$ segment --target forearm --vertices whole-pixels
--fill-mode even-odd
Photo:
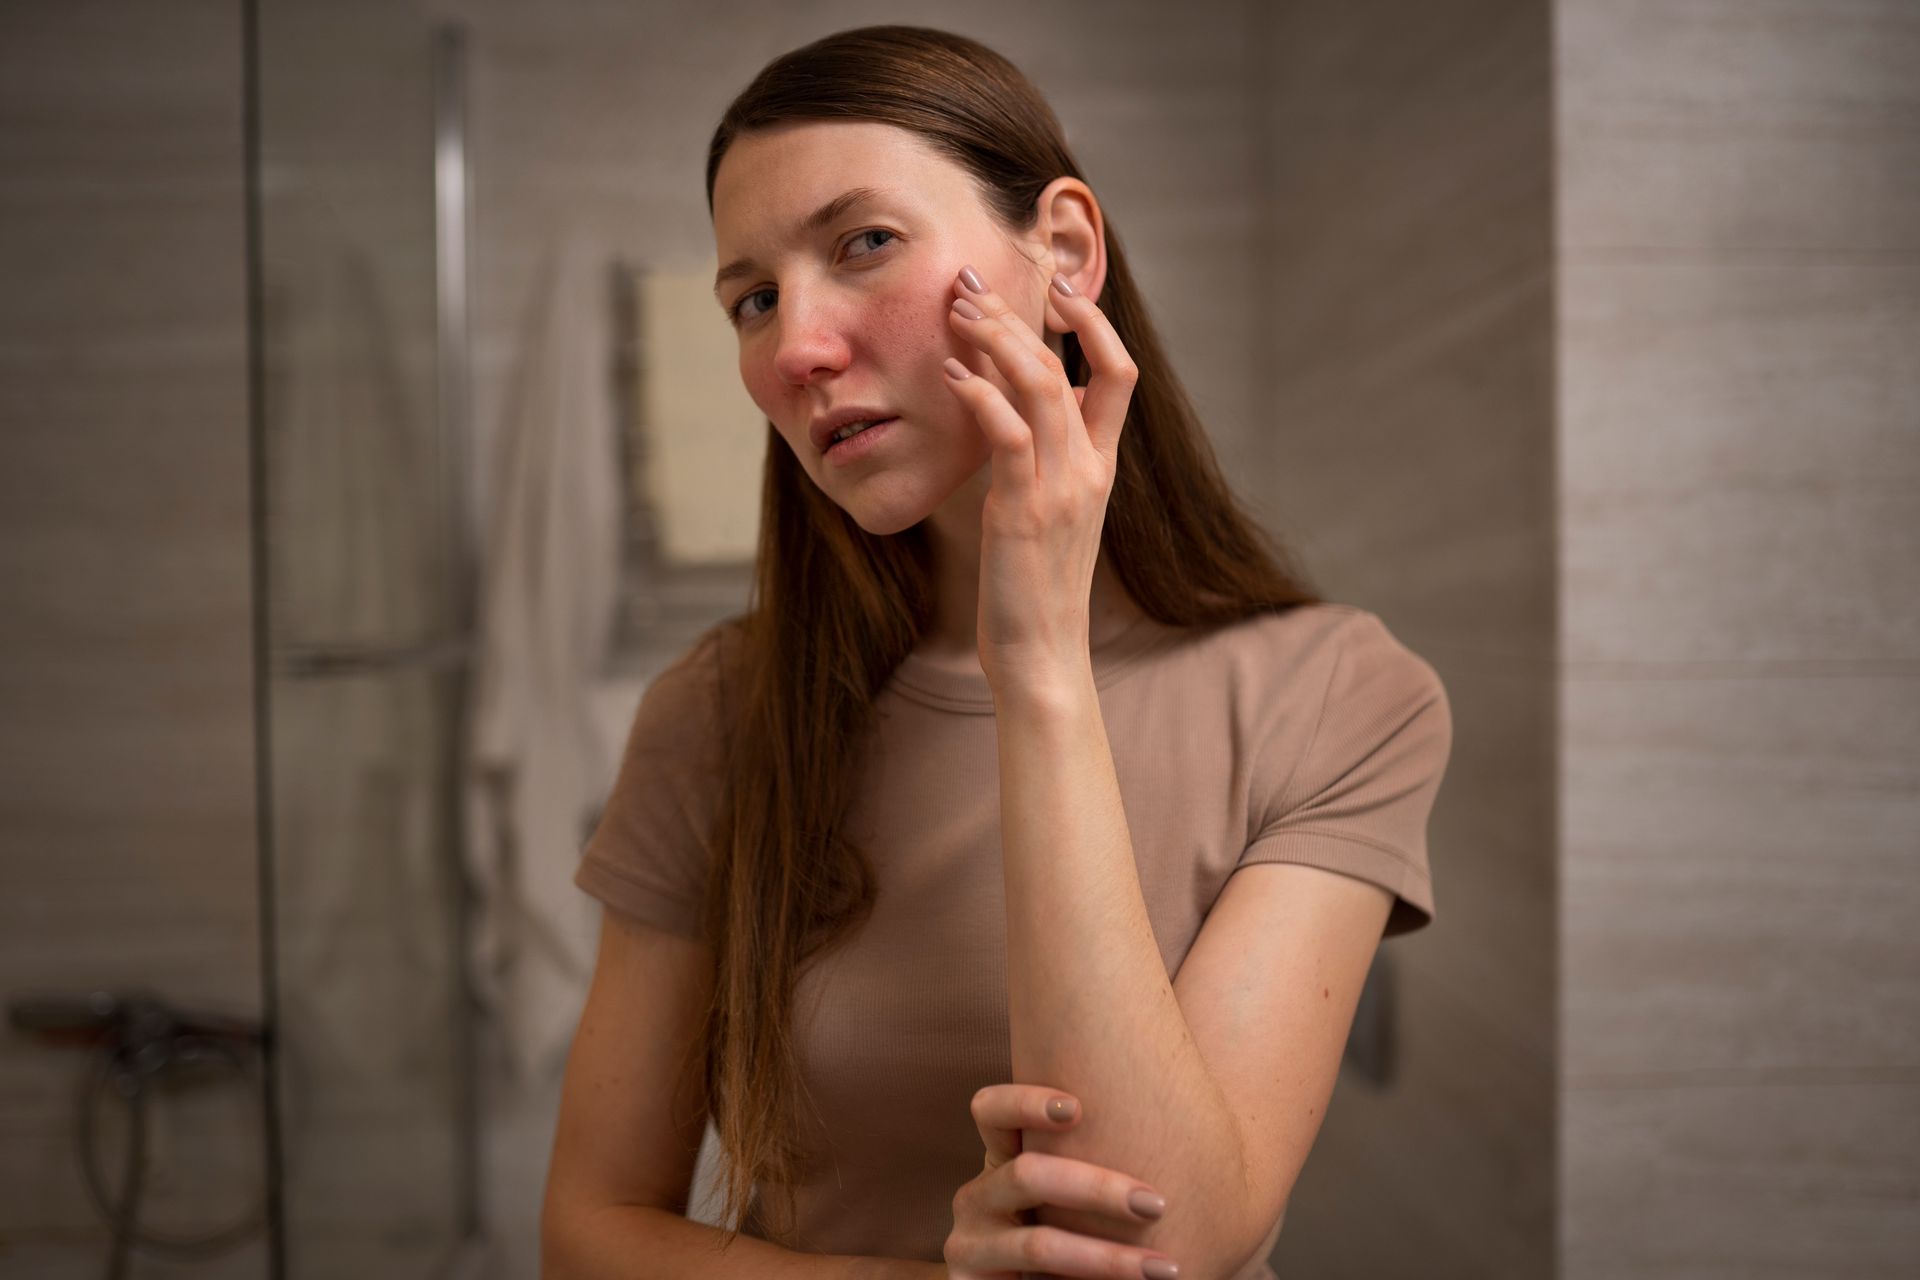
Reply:
[[[1167,1215],[1157,1223],[1132,1228],[1080,1211],[1049,1208],[1040,1222],[1165,1250],[1196,1280],[1235,1262],[1248,1202],[1237,1124],[1193,1041],[1153,935],[1090,668],[1039,687],[996,695],[1008,953],[1009,1009],[1013,1074],[1017,1081],[1050,1084],[1082,1100],[1083,1120],[1069,1132],[1026,1131],[1026,1148],[1083,1159],[1136,1177],[1167,1196]]]
[[[880,1257],[813,1254],[791,1251],[742,1233],[722,1252],[725,1232],[668,1210],[637,1206],[608,1206],[578,1212],[566,1220],[543,1226],[542,1280],[731,1280],[947,1280],[945,1264]]]

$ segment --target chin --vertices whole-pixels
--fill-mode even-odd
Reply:
[[[851,504],[843,503],[839,504],[863,531],[876,536],[891,536],[912,527],[927,518],[938,504],[920,500],[912,500],[905,494],[897,500],[877,499],[867,494],[867,500]]]
[[[926,477],[898,473],[870,478],[849,500],[829,494],[863,531],[876,536],[888,536],[900,533],[928,519],[973,478],[972,471],[961,475],[939,479],[929,487]]]

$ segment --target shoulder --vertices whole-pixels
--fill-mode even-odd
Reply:
[[[1304,701],[1328,714],[1389,714],[1447,700],[1439,675],[1427,660],[1408,646],[1378,614],[1353,604],[1318,602],[1258,614],[1212,631],[1198,641],[1205,648],[1208,664],[1231,673],[1237,689],[1258,700],[1298,704]]]
[[[729,688],[740,666],[742,632],[737,619],[729,618],[710,627],[646,681],[633,722],[629,746],[634,749],[675,750],[692,735],[713,736],[722,728]]]
[[[1352,686],[1385,693],[1444,695],[1437,671],[1402,640],[1378,614],[1353,605],[1335,604],[1320,606],[1331,614],[1326,626],[1327,647],[1335,656],[1335,676]]]
[[[1296,677],[1308,670],[1330,670],[1336,666],[1358,666],[1369,670],[1388,669],[1405,677],[1423,667],[1430,676],[1433,669],[1392,631],[1380,615],[1359,606],[1326,600],[1259,613],[1204,633],[1195,639],[1225,661],[1283,670]]]

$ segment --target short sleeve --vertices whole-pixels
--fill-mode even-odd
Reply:
[[[1407,933],[1432,923],[1434,906],[1427,842],[1427,824],[1451,753],[1451,709],[1439,676],[1424,660],[1401,644],[1374,614],[1356,610],[1354,621],[1341,629],[1316,722],[1303,754],[1292,760],[1260,759],[1258,767],[1275,775],[1253,836],[1235,867],[1274,861],[1318,866],[1380,885],[1396,895],[1383,936]]]
[[[711,631],[646,685],[633,720],[613,787],[573,878],[576,886],[607,905],[651,925],[689,938],[704,938],[705,895],[712,861],[711,835],[721,787],[723,758],[718,679],[719,632]]]

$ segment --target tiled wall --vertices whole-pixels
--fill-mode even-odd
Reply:
[[[1555,741],[1550,42],[1543,6],[1511,0],[1432,5],[1369,3],[1276,5],[1261,44],[1270,240],[1262,276],[1262,469],[1275,496],[1276,526],[1296,537],[1326,594],[1371,608],[1441,675],[1454,712],[1454,749],[1429,828],[1437,914],[1431,929],[1384,944],[1376,975],[1395,981],[1398,1076],[1386,1090],[1345,1072],[1295,1194],[1274,1260],[1280,1274],[1338,1280],[1402,1277],[1536,1280],[1552,1270],[1555,956]]]
[[[250,630],[240,19],[229,0],[120,3],[10,3],[0,8],[0,846],[0,996],[146,984],[174,1001],[257,1017],[260,1001]],[[53,1279],[101,1274],[108,1235],[82,1184],[73,1136],[75,1093],[85,1055],[0,1033],[0,1275]],[[257,1196],[264,1154],[256,1099],[226,1090],[175,1096],[154,1138],[146,1222],[160,1230],[213,1225]],[[263,1276],[266,1257],[258,1235],[242,1251],[194,1263],[136,1258],[133,1276]],[[105,1106],[100,1153],[117,1177],[118,1113]]]
[[[1556,6],[1563,738],[1563,1277],[1887,1277],[1920,1272],[1920,696],[1920,7],[1908,2],[1638,3],[1562,0]]]
[[[933,6],[718,4],[693,23],[667,5],[433,0],[474,27],[476,423],[483,481],[545,255],[569,224],[683,267],[712,251],[700,186],[707,127],[764,59],[822,31],[884,19],[953,24],[1008,52],[1044,86],[1116,219],[1231,475],[1334,595],[1374,608],[1442,673],[1456,712],[1456,749],[1432,829],[1440,926],[1387,947],[1405,1020],[1394,1092],[1345,1078],[1281,1237],[1282,1267],[1319,1277],[1552,1275],[1556,1198],[1563,1275],[1896,1275],[1920,1257],[1920,999],[1913,831],[1920,830],[1920,620],[1909,568],[1920,552],[1920,92],[1920,22],[1911,3],[1604,3],[1512,4],[1209,5],[1201,20],[1158,4]],[[260,987],[253,833],[238,11],[221,2],[43,4],[0,9],[0,815],[0,989],[148,982],[195,1002],[254,1012]],[[76,1060],[0,1036],[0,1276],[94,1275],[105,1241],[76,1173],[68,1130]],[[496,1098],[487,1159],[502,1275],[528,1275],[553,1097]],[[215,1264],[145,1263],[136,1274],[263,1275],[258,1250]]]

